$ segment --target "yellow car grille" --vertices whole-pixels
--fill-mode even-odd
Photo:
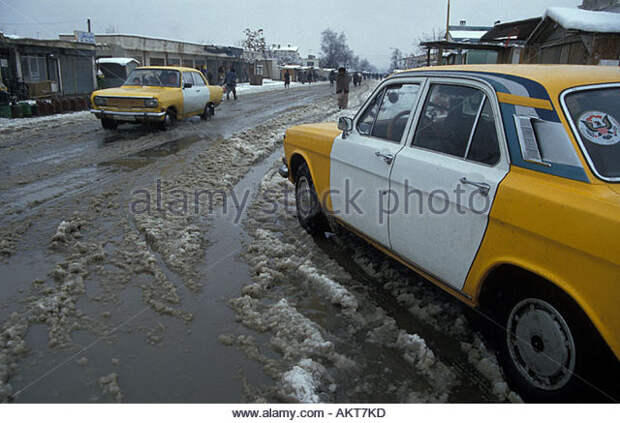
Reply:
[[[144,99],[128,98],[113,98],[107,97],[107,106],[123,108],[144,108]]]

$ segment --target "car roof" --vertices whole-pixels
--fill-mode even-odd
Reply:
[[[190,71],[199,72],[197,69],[193,68],[178,66],[142,66],[140,67],[135,68],[138,69],[152,69],[173,70],[185,72],[186,72]]]
[[[525,78],[537,82],[546,87],[552,87],[560,90],[571,87],[601,83],[620,82],[620,68],[611,66],[573,65],[509,64],[496,64],[492,65],[454,65],[425,67],[396,72],[392,77],[417,76],[422,73],[440,76],[444,74],[470,74],[474,73],[485,74],[493,74],[497,76]]]

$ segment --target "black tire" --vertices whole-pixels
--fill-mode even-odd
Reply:
[[[101,121],[102,127],[105,129],[109,130],[113,130],[117,128],[118,124],[115,120],[107,118],[102,118]]]
[[[609,370],[618,370],[617,361],[595,328],[580,307],[564,292],[547,282],[534,278],[524,282],[511,292],[502,292],[491,314],[497,323],[496,330],[499,352],[498,357],[511,388],[520,394],[526,402],[604,402],[618,400],[610,389]]]
[[[307,164],[303,163],[297,170],[295,178],[296,185],[295,190],[297,217],[300,224],[308,233],[313,235],[323,232],[327,225],[312,179]]]
[[[166,130],[170,129],[176,125],[177,117],[176,112],[172,109],[168,109],[165,115],[164,120],[160,122],[160,127],[162,130]]]
[[[201,119],[204,120],[209,120],[213,117],[215,113],[215,109],[212,103],[207,103],[205,106],[203,113],[201,115]]]

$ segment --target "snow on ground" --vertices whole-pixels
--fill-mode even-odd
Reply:
[[[408,401],[413,391],[421,401],[446,401],[455,382],[456,376],[434,353],[420,336],[399,330],[393,319],[365,295],[357,292],[358,282],[344,269],[315,245],[313,239],[300,228],[291,209],[294,204],[291,184],[279,176],[274,168],[264,177],[255,201],[250,208],[245,226],[250,237],[242,257],[251,265],[254,282],[243,289],[241,297],[230,300],[230,304],[243,324],[252,329],[270,334],[270,346],[282,356],[277,366],[263,358],[252,357],[264,364],[266,372],[271,375],[276,383],[276,398],[292,399],[303,402],[324,401],[368,401],[384,394],[390,401]],[[366,363],[369,345],[377,346],[383,355],[395,350],[400,354],[394,363],[383,363],[380,356],[373,358],[382,364],[380,369],[370,369],[373,364]],[[385,372],[409,376],[392,384],[390,393],[376,393],[377,386],[368,381],[376,378],[385,383]],[[334,328],[312,318],[318,313],[333,314],[332,319],[338,327]],[[323,366],[318,370],[299,365],[309,360]],[[274,204],[279,204],[275,214],[270,212]],[[323,311],[314,310],[318,303]],[[415,389],[410,385],[415,380]],[[245,346],[238,346],[243,351]]]
[[[265,92],[277,90],[285,90],[284,81],[273,80],[269,79],[263,79],[263,85],[251,85],[248,83],[241,83],[237,84],[236,88],[237,94],[244,93],[248,93]],[[308,85],[298,82],[291,82],[288,89],[292,89],[304,87]],[[329,81],[321,81],[309,85],[310,86],[317,84],[327,84]]]
[[[21,129],[28,126],[44,122],[51,123],[68,124],[91,117],[91,113],[88,111],[79,111],[68,113],[51,115],[26,118],[0,118],[0,133],[5,132],[12,129],[19,128]]]
[[[461,342],[461,349],[468,354],[467,359],[487,381],[491,390],[498,400],[518,401],[518,395],[510,391],[494,354],[488,350],[478,335],[474,333],[465,315],[465,306],[438,289],[433,288],[430,284],[405,267],[392,260],[357,237],[344,231],[339,231],[339,235],[336,239],[343,247],[351,249],[353,253],[353,260],[371,277],[379,282],[385,291],[389,292],[397,301],[400,305],[408,309],[411,314],[421,321],[429,325],[438,332],[451,336],[457,342]]]

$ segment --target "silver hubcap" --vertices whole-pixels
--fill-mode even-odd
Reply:
[[[313,202],[311,193],[310,186],[306,177],[302,176],[298,181],[297,202],[298,211],[301,216],[305,218],[309,216],[311,211]]]
[[[171,112],[167,112],[164,119],[164,123],[166,127],[171,127],[172,125],[173,119],[170,113]]]
[[[576,350],[572,334],[565,320],[555,308],[545,301],[533,298],[528,298],[518,303],[513,309],[508,319],[507,336],[508,348],[512,359],[520,373],[533,385],[539,388],[547,390],[558,390],[566,384],[574,371]]]

